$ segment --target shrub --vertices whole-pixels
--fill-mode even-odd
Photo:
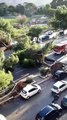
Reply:
[[[43,77],[44,76],[48,73],[49,69],[48,67],[41,67],[40,69],[40,73]]]
[[[33,78],[31,77],[27,77],[26,81],[24,82],[28,84],[32,82],[33,82]]]

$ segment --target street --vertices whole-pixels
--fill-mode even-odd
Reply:
[[[35,117],[38,112],[45,106],[48,104],[50,104],[54,99],[54,98],[51,93],[51,89],[53,85],[55,82],[54,80],[50,79],[44,82],[44,83],[40,85],[42,89],[41,93],[37,94],[36,95],[32,97],[27,100],[24,100],[24,99],[20,97],[12,101],[1,106],[0,110],[0,114],[1,113],[6,116],[7,120],[27,120],[25,119],[30,120],[35,120]],[[67,90],[66,90],[60,94],[58,101],[56,101],[54,102],[59,104],[61,103],[61,99],[62,99],[65,94],[66,96]],[[64,114],[64,109],[63,112]]]
[[[41,93],[36,95],[32,97],[28,100],[23,100],[23,98],[21,98],[21,97],[10,102],[3,105],[0,110],[0,113],[4,114],[7,118],[7,120],[27,120],[25,119],[29,120],[33,120],[31,119],[35,120],[35,117],[38,111],[47,104],[50,104],[52,102],[53,98],[51,94],[51,91],[50,90],[52,85],[54,81],[49,80],[45,82],[46,83],[41,84],[42,89]]]

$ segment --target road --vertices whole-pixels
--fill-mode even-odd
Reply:
[[[0,110],[0,113],[4,114],[6,116],[7,120],[27,120],[25,119],[29,120],[33,120],[31,119],[35,120],[35,116],[38,111],[47,104],[50,104],[52,102],[53,98],[51,94],[51,91],[50,91],[52,84],[53,86],[54,81],[50,80],[47,81],[42,84],[41,85],[42,89],[41,93],[36,95],[32,97],[28,100],[24,100],[24,99],[20,97],[10,102],[3,105]]]
[[[51,89],[53,85],[55,82],[54,80],[50,79],[48,80],[42,84],[41,85],[42,90],[41,93],[38,94],[32,97],[28,100],[24,100],[24,99],[20,97],[10,102],[5,104],[0,107],[0,113],[1,113],[6,116],[7,120],[35,120],[35,117],[36,115],[40,110],[41,109],[46,105],[51,103],[54,99],[54,98],[51,93]],[[56,101],[55,102],[60,104],[61,102],[61,100],[63,97],[67,92],[67,90],[65,90],[62,94],[61,92],[59,99]]]

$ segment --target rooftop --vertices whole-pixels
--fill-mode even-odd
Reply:
[[[55,83],[54,86],[57,86],[58,88],[64,83],[61,81],[59,81]]]

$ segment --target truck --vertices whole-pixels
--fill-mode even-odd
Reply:
[[[62,54],[62,53],[66,54],[67,52],[67,39],[66,41],[62,41],[59,43],[55,44],[55,47],[54,45],[53,49],[56,54]]]

